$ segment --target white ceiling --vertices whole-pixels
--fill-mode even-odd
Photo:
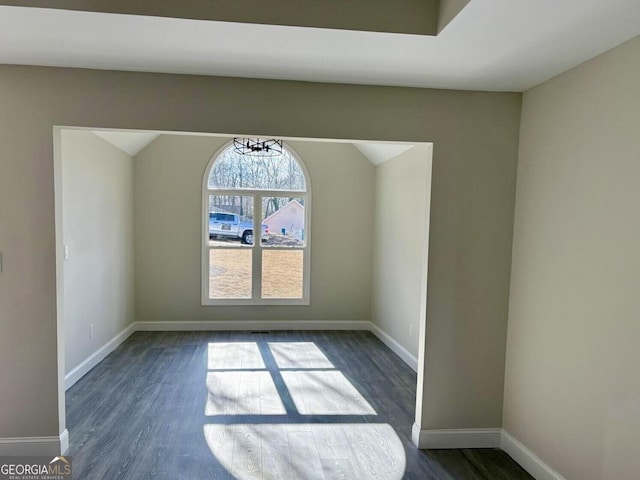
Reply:
[[[248,24],[18,7],[0,7],[0,63],[60,66],[124,70],[301,80],[312,81],[499,91],[522,91],[640,34],[640,0],[473,0],[437,37],[296,27]]]
[[[143,149],[160,136],[160,133],[152,132],[148,132],[113,130],[95,130],[92,132],[131,156],[135,156]]]
[[[375,165],[379,165],[384,162],[397,156],[414,147],[416,145],[410,144],[376,143],[363,143],[359,142],[353,144],[359,151]]]

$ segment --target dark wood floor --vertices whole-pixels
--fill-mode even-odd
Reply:
[[[67,392],[67,427],[70,433],[70,454],[73,459],[74,479],[144,479],[291,478],[347,478],[354,475],[358,480],[379,479],[469,479],[504,480],[532,478],[502,451],[489,449],[420,451],[410,441],[414,412],[416,374],[373,335],[366,332],[277,332],[267,333],[211,332],[137,332]],[[331,364],[314,365],[313,352],[309,353],[308,365],[287,363],[287,351],[280,354],[268,346],[270,342],[312,342]],[[251,365],[256,359],[246,352],[247,365],[220,362],[225,350],[211,349],[209,343],[231,343],[256,344],[265,365]],[[274,446],[263,435],[262,447],[241,443],[262,431],[284,436],[285,441]],[[277,392],[276,405],[271,400],[252,404],[252,392]],[[371,427],[392,438],[381,438],[366,445],[368,435],[359,435],[361,429]],[[312,384],[319,379],[331,379],[330,391],[322,393]],[[249,402],[236,407],[235,397],[242,390]],[[228,380],[247,378],[244,384],[229,390]],[[323,448],[319,436],[326,430],[330,436]],[[269,388],[262,387],[266,370]],[[338,448],[341,438],[351,445]],[[284,457],[277,451],[278,447],[287,449]],[[267,466],[267,454],[275,463]],[[343,402],[339,401],[341,395],[350,396]],[[399,446],[393,459],[393,445]],[[378,470],[366,464],[369,460]]]

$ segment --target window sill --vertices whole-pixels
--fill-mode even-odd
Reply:
[[[203,299],[201,305],[206,307],[215,306],[309,306],[310,302],[309,299],[302,298],[304,299],[235,299],[221,300]]]

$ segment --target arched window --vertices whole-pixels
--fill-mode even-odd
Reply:
[[[305,167],[297,156],[287,145],[283,145],[282,154],[272,155],[273,152],[244,154],[237,152],[233,144],[228,144],[213,156],[205,172],[203,184],[203,248],[202,305],[309,304],[310,222],[310,186]]]

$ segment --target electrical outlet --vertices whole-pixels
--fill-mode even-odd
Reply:
[[[68,260],[69,258],[69,249],[68,245],[64,245],[64,260]]]
[[[94,325],[92,324],[90,324],[89,335],[90,338],[93,338]]]

